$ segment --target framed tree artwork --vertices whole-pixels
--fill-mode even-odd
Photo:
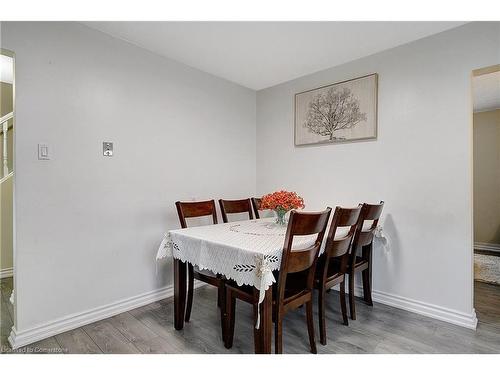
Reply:
[[[377,138],[377,104],[378,74],[372,74],[366,76],[333,84],[299,93],[295,95],[295,146],[327,143],[350,142]]]

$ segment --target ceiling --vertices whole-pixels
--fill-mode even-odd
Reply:
[[[161,55],[206,72],[255,90],[262,89],[318,71],[366,56],[464,24],[464,22],[83,22],[88,26],[127,41]]]
[[[473,78],[473,90],[474,112],[480,112],[498,109],[500,108],[500,71],[496,71],[498,72],[477,76]]]

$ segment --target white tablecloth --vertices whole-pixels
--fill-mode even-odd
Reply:
[[[260,291],[259,304],[263,299],[266,291],[275,281],[272,271],[279,270],[286,231],[286,227],[280,226],[274,223],[274,218],[252,220],[172,230],[165,234],[157,254],[157,260],[170,256],[196,266],[201,269],[207,269],[215,273],[223,275],[227,278],[233,280],[240,286],[244,284],[256,287]],[[313,244],[317,235],[301,236],[294,239],[294,249],[304,248]]]
[[[259,291],[259,304],[263,301],[265,292],[275,281],[272,271],[279,270],[286,231],[286,226],[280,226],[274,223],[274,218],[260,219],[171,230],[165,234],[157,253],[157,260],[172,256],[176,259],[195,265],[201,270],[206,269],[214,273],[223,275],[228,279],[232,279],[239,285],[248,285],[256,287]],[[294,238],[293,249],[305,248],[313,244],[318,235],[298,236]],[[335,238],[341,238],[347,234],[349,228],[338,228]],[[385,240],[381,227],[376,229],[375,236]],[[320,255],[324,250],[328,228],[320,250]]]

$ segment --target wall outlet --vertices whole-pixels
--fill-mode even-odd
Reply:
[[[38,160],[50,160],[49,147],[47,144],[38,144]]]

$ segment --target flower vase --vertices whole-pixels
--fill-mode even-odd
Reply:
[[[277,209],[275,210],[276,216],[276,224],[281,226],[285,226],[287,224],[286,215],[287,211],[282,209]]]

